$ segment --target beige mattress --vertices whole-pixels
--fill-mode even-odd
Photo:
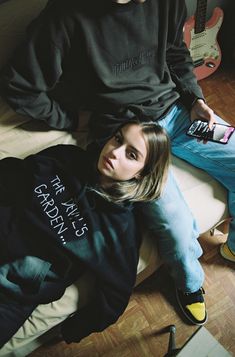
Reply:
[[[88,117],[87,113],[83,113],[79,132],[73,133],[69,133],[65,131],[51,130],[44,123],[31,120],[29,118],[20,116],[10,109],[8,105],[0,98],[0,159],[9,156],[14,156],[22,158],[39,151],[47,147],[62,143],[78,145],[85,148],[87,144],[87,123]],[[227,197],[225,189],[217,182],[204,172],[175,157],[172,157],[172,170],[189,206],[197,221],[201,233],[208,231],[218,223],[228,216],[226,204]],[[155,240],[146,233],[141,249],[141,254],[138,269],[138,283],[143,280],[141,273],[145,270],[147,275],[153,271],[149,268],[158,266],[160,262],[155,246],[154,248]]]

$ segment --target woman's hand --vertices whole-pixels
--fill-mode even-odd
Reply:
[[[209,128],[212,129],[213,125],[216,121],[215,116],[213,111],[202,99],[198,99],[193,106],[191,112],[191,120],[193,121],[196,119],[200,119],[208,121]]]

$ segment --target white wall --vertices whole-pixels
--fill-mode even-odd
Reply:
[[[0,48],[4,48],[0,55],[0,68],[4,64],[11,54],[13,50],[23,37],[25,30],[26,26],[43,8],[48,0],[11,0],[2,2],[2,0],[0,0]]]

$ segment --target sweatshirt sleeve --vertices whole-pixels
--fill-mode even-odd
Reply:
[[[202,91],[193,72],[193,68],[194,68],[190,53],[183,39],[183,29],[185,21],[186,21],[187,11],[184,0],[177,0],[177,1],[170,2],[169,20],[170,18],[169,27],[167,56],[168,67],[169,67],[172,78],[176,85],[178,91],[181,96],[181,99],[185,106],[190,110],[196,99],[200,98],[204,99]]]
[[[2,96],[14,110],[20,114],[44,121],[51,127],[58,129],[73,129],[77,127],[77,115],[76,111],[70,110],[51,98],[49,92],[53,89],[60,79],[62,75],[64,62],[69,52],[72,33],[73,30],[71,22],[66,23],[61,13],[61,9],[57,11],[53,1],[51,6],[55,7],[51,9],[49,5],[30,25],[28,29],[26,38],[22,45],[16,50],[11,59],[2,71],[0,78],[0,91]]]
[[[74,315],[63,322],[61,329],[62,336],[67,343],[74,342],[78,342],[85,337],[94,332],[100,332],[117,321],[126,308],[135,283],[136,277],[138,258],[138,252],[137,233],[134,224],[130,223],[126,238],[129,239],[131,234],[136,246],[127,247],[113,254],[107,262],[102,268],[102,273],[97,273],[98,267],[94,270],[96,285],[94,293],[94,299],[80,310],[77,311]],[[104,260],[103,258],[100,264],[104,264]]]
[[[12,157],[5,158],[0,161],[0,204],[6,205],[19,202],[23,198],[25,199],[27,194],[31,194],[34,174],[34,166],[33,162],[41,159],[45,160],[49,163],[55,160],[67,170],[82,166],[86,161],[87,157],[85,151],[78,147],[73,145],[65,145],[61,144],[59,145],[53,146],[43,150],[37,154],[31,155],[23,159]]]
[[[107,284],[107,286],[103,286],[101,291],[99,288],[95,293],[95,298],[90,303],[80,310],[74,315],[63,322],[61,330],[62,335],[64,339],[67,343],[76,342],[80,342],[84,338],[92,333],[96,332],[100,332],[112,324],[115,323],[120,316],[124,311],[128,303],[131,293],[127,294],[120,294],[116,291],[112,291],[112,287]]]

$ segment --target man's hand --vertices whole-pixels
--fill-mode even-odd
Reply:
[[[209,128],[212,129],[213,125],[216,121],[213,110],[201,99],[198,99],[193,106],[191,112],[191,121],[193,121],[196,119],[200,119],[208,121]]]

